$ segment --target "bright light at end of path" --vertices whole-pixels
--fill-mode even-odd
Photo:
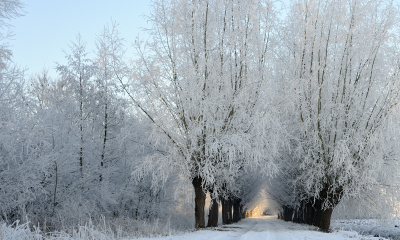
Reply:
[[[259,217],[264,215],[263,210],[266,208],[264,207],[257,206],[254,208],[246,211],[246,218],[253,217]]]

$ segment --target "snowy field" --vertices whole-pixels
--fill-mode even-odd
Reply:
[[[331,224],[331,228],[335,229],[356,231],[364,235],[371,235],[383,237],[390,239],[396,240],[400,240],[400,218],[393,218],[391,219],[382,220],[380,219],[367,219],[345,220],[334,220]]]

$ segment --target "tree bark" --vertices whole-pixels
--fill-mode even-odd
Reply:
[[[323,231],[329,231],[330,224],[331,218],[333,212],[333,208],[329,208],[325,210],[318,209],[315,213],[313,225],[318,227]]]
[[[103,173],[102,175],[103,169],[105,158],[105,152],[107,140],[108,121],[108,104],[106,101],[105,105],[104,114],[104,119],[103,130],[104,130],[102,152],[101,157],[100,168],[100,172],[99,181],[102,182],[103,178]],[[107,99],[106,100],[107,102]]]
[[[231,201],[232,200],[223,198],[221,199],[222,207],[222,218],[223,224],[228,224],[232,223],[232,208]]]
[[[311,201],[304,203],[303,214],[303,223],[311,225],[313,224],[315,214],[315,210]]]
[[[194,188],[195,194],[195,227],[196,229],[201,228],[205,228],[205,216],[204,211],[206,194],[204,193],[202,183],[202,178],[198,176],[197,176],[192,180],[192,184]]]
[[[57,161],[55,161],[55,182],[53,198],[53,210],[51,216],[54,216],[55,212],[55,208],[57,204],[56,198],[58,183],[58,168]]]
[[[219,211],[218,206],[218,200],[215,198],[214,197],[211,201],[211,204],[209,209],[208,222],[207,227],[217,227],[218,225],[218,215]]]
[[[233,199],[233,212],[232,221],[235,222],[239,222],[241,219],[241,199],[237,198],[236,197],[234,201]]]
[[[226,200],[225,199],[221,197],[222,213],[221,211],[222,217],[222,222],[223,224],[227,224],[228,220],[227,213],[225,212],[227,212],[226,208],[227,208],[226,204]]]
[[[314,214],[313,225],[318,227],[322,230],[325,231],[329,231],[330,223],[334,207],[340,202],[342,195],[342,188],[337,188],[335,192],[336,193],[328,192],[328,188],[324,188],[320,193],[320,199],[316,199],[314,204],[314,208],[315,212]],[[324,209],[324,201],[328,201],[330,207],[326,209]]]
[[[80,74],[79,78],[80,90],[79,88],[80,94],[80,121],[79,125],[80,131],[80,142],[79,159],[79,166],[81,177],[82,179],[83,177],[83,138],[84,138],[83,133],[83,88],[82,77]]]
[[[241,219],[245,219],[246,217],[246,209],[242,208],[245,206],[241,204],[240,209],[241,215]]]
[[[229,224],[232,223],[232,201],[233,200],[229,199],[227,201],[228,206],[227,204],[228,208],[227,209],[228,217],[228,222]]]
[[[294,211],[292,207],[287,206],[283,206],[282,220],[283,219],[285,221],[292,221],[293,219],[293,213]]]

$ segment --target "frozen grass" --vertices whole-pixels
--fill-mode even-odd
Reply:
[[[104,219],[102,219],[96,223],[90,221],[83,226],[80,226],[76,228],[66,229],[62,231],[47,233],[40,230],[40,227],[34,226],[30,228],[29,223],[21,224],[17,222],[12,225],[7,225],[3,222],[0,226],[0,239],[3,240],[115,240],[134,239],[146,237],[154,237],[167,236],[171,234],[177,234],[178,232],[171,229],[169,222],[161,225],[158,220],[151,222],[131,220],[124,220],[120,219],[112,224],[107,223]]]
[[[394,240],[400,240],[400,218],[390,218],[388,219],[363,219],[341,220],[336,220],[332,221],[331,228],[341,230],[351,231],[355,231],[363,235],[370,235],[388,238]]]
[[[0,226],[0,239],[5,240],[43,240],[43,236],[38,228],[34,228],[33,232],[29,227],[28,224],[20,224],[18,221],[13,224],[14,225],[8,226],[4,223],[3,222]]]

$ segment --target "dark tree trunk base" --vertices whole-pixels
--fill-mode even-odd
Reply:
[[[233,214],[232,221],[235,222],[239,222],[241,219],[241,199],[237,198],[235,198],[235,200],[233,202]]]
[[[202,185],[202,178],[197,176],[192,180],[192,184],[194,188],[195,194],[195,227],[196,229],[201,228],[205,228],[205,216],[204,211],[206,194],[204,193]]]
[[[329,232],[330,223],[333,211],[335,206],[340,202],[342,195],[342,188],[338,188],[334,192],[326,190],[329,188],[326,188],[321,190],[319,199],[311,198],[300,203],[300,207],[298,209],[288,206],[283,206],[283,211],[279,215],[279,217],[286,221],[292,221],[298,223],[303,223],[319,227],[321,231]],[[325,209],[324,204],[329,204],[330,208]]]
[[[330,223],[332,214],[333,212],[333,208],[330,208],[323,211],[322,210],[316,211],[316,213],[314,219],[313,225],[319,227],[322,231],[327,232],[329,232]]]
[[[223,224],[228,224],[232,223],[232,208],[231,201],[232,200],[223,198],[221,199],[222,209],[222,220]]]
[[[218,225],[218,215],[219,211],[218,206],[218,200],[214,198],[211,200],[211,204],[209,210],[208,220],[207,227],[217,227]]]

